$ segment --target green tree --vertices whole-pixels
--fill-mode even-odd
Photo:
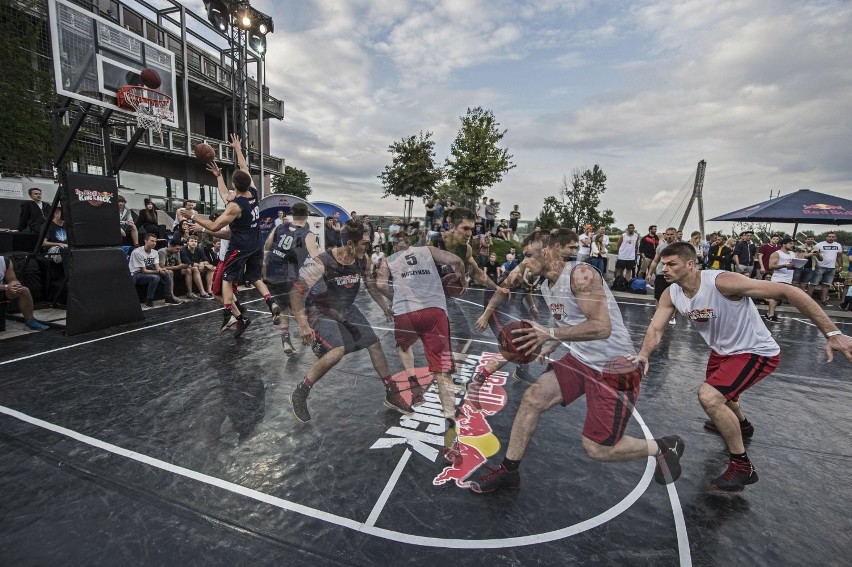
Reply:
[[[435,194],[437,184],[443,179],[444,173],[435,161],[434,142],[431,138],[432,132],[421,132],[416,136],[410,136],[395,142],[388,146],[388,151],[392,156],[392,162],[384,167],[384,171],[378,176],[381,180],[384,189],[383,198],[391,196],[422,199],[426,197],[431,197]]]
[[[451,147],[450,156],[444,161],[448,179],[458,187],[464,197],[460,204],[470,207],[478,202],[488,188],[502,181],[504,175],[516,165],[511,162],[512,157],[507,148],[502,148],[498,145],[508,130],[501,130],[492,112],[481,107],[468,108],[465,117],[460,117],[461,127]]]
[[[273,193],[280,194],[289,194],[305,200],[312,191],[309,183],[310,179],[303,170],[293,167],[285,165],[285,174],[274,177],[271,184]]]
[[[534,224],[540,226],[542,230],[551,230],[560,226],[560,218],[563,206],[563,203],[553,196],[547,196],[544,200],[543,207],[537,218],[535,219]]]
[[[22,1],[0,0],[0,50],[4,55],[3,73],[0,73],[0,89],[4,93],[0,113],[0,167],[4,172],[27,173],[49,169],[53,156],[54,146],[45,104],[55,98],[49,67],[42,57],[37,57],[41,33],[46,33],[46,23],[32,14],[40,13],[40,3],[33,0]]]

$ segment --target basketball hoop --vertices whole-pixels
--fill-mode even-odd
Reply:
[[[142,86],[129,85],[120,87],[117,91],[117,105],[122,108],[132,109],[136,112],[137,126],[157,132],[160,136],[160,142],[163,143],[162,132],[162,124],[164,120],[172,120],[173,114],[169,107],[171,100],[170,96],[157,90]]]

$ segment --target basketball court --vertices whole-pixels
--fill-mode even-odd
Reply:
[[[843,564],[850,547],[852,492],[848,484],[852,452],[849,406],[852,396],[848,361],[824,362],[823,340],[814,326],[790,312],[771,330],[783,349],[779,370],[744,396],[744,409],[757,430],[748,448],[761,479],[738,495],[717,493],[708,482],[724,470],[726,454],[721,438],[702,429],[704,417],[695,395],[707,356],[706,346],[684,320],[670,330],[653,360],[627,434],[651,437],[678,433],[686,443],[682,477],[672,486],[652,482],[653,461],[599,464],[585,455],[579,440],[585,409],[583,401],[545,413],[523,462],[521,490],[474,495],[463,480],[479,459],[453,470],[438,453],[444,439],[436,393],[410,418],[382,406],[384,391],[364,350],[348,356],[317,385],[309,401],[313,420],[305,425],[294,418],[288,396],[315,358],[308,346],[287,360],[264,305],[252,291],[241,296],[255,319],[242,340],[218,331],[218,305],[203,301],[146,311],[145,321],[68,339],[55,330],[4,340],[0,365],[0,475],[4,497],[0,546],[5,564],[191,564],[382,565],[443,561],[464,565],[519,565],[576,563],[673,565],[762,564],[770,565]],[[513,418],[528,382],[513,380],[511,363],[504,384],[492,386],[477,412],[467,403],[459,437],[496,466],[504,451]],[[646,298],[623,297],[618,299],[627,326],[638,346],[653,307]],[[393,370],[402,370],[392,348],[392,331],[365,292],[357,303],[375,325]],[[474,367],[496,350],[493,334],[476,334],[471,356],[456,375],[459,382],[468,381]],[[464,296],[466,314],[479,315],[477,289]],[[530,372],[536,377],[543,367],[532,363]],[[836,319],[848,331],[851,319]]]

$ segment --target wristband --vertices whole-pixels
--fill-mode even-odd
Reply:
[[[834,336],[840,335],[844,334],[839,330],[835,330],[824,334],[825,338],[828,339]]]
[[[550,328],[548,329],[550,338],[555,340],[556,339],[555,335],[555,331],[554,328]]]

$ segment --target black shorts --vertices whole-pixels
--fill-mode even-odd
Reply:
[[[660,299],[663,293],[671,284],[667,281],[663,275],[656,275],[654,282],[654,296],[656,300]]]
[[[273,283],[271,282],[266,282],[270,294],[277,305],[283,309],[288,309],[291,307],[290,300],[290,294],[292,290],[294,282],[292,281],[285,280]]]
[[[240,280],[240,276],[244,273],[248,282],[252,283],[261,279],[263,260],[263,249],[248,251],[234,249],[228,251],[223,271],[222,280],[236,282]]]
[[[337,321],[325,313],[319,312],[318,317],[312,324],[319,338],[329,350],[343,345],[345,355],[368,347],[375,343],[379,340],[369,322],[354,304],[345,315],[345,325]],[[352,328],[357,329],[358,337],[353,336]]]
[[[615,269],[617,270],[621,269],[634,270],[636,265],[636,260],[626,260],[616,259]]]

